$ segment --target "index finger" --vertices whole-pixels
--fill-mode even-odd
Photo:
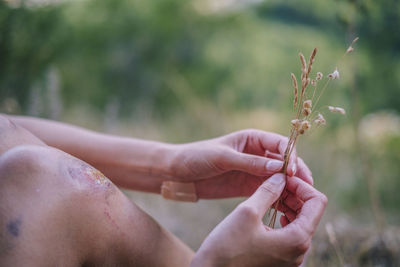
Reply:
[[[287,178],[287,189],[291,192],[297,197],[304,202],[300,212],[295,220],[290,224],[286,227],[299,227],[303,229],[307,234],[312,235],[314,232],[322,216],[328,201],[326,196],[299,178],[295,177]]]
[[[279,134],[270,132],[266,132],[258,130],[253,130],[245,132],[252,142],[262,146],[263,151],[267,151],[274,153],[279,153],[283,157],[285,153],[288,143],[288,138]],[[296,164],[297,160],[297,155],[296,148],[294,147],[289,160],[287,174],[290,176],[294,176],[296,172],[297,166]]]

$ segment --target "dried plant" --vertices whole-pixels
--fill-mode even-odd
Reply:
[[[327,223],[325,226],[325,229],[327,233],[329,241],[332,245],[339,260],[340,264],[340,266],[345,266],[345,262],[342,250],[341,250],[338,242],[336,236],[334,229],[331,223]]]
[[[290,157],[296,145],[298,138],[308,132],[312,128],[316,128],[321,125],[325,125],[326,121],[322,114],[317,109],[320,99],[331,80],[335,80],[341,78],[337,66],[332,73],[328,74],[325,83],[319,91],[318,84],[323,82],[323,75],[321,72],[317,72],[314,79],[310,78],[314,61],[317,53],[317,48],[314,48],[311,53],[308,62],[302,53],[299,54],[301,65],[301,69],[300,84],[298,81],[294,73],[291,73],[292,84],[294,89],[294,97],[293,106],[295,117],[291,122],[291,129],[287,147],[284,154],[284,163],[282,173],[286,173]],[[280,197],[274,206],[274,210],[270,219],[268,226],[274,228],[277,215],[277,207],[282,200]],[[345,115],[345,111],[343,108],[339,107],[328,106],[329,112]],[[344,54],[345,55],[352,52],[354,50],[353,45],[358,40],[357,36],[353,41]],[[301,87],[299,91],[299,83]]]

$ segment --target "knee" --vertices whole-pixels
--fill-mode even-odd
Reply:
[[[0,156],[0,192],[7,187],[11,186],[20,190],[24,188],[30,191],[40,185],[45,188],[50,192],[56,192],[59,194],[73,195],[75,198],[81,195],[85,196],[91,194],[103,197],[104,193],[108,193],[116,189],[107,178],[94,168],[80,160],[52,147],[33,145],[21,145],[11,148]]]
[[[19,145],[8,150],[0,156],[0,184],[4,185],[10,183],[15,184],[30,183],[34,181],[39,182],[38,179],[44,179],[48,176],[44,173],[50,173],[52,168],[50,162],[52,155],[52,150],[48,147],[32,145]]]

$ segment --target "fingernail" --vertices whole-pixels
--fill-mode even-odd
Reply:
[[[296,174],[297,170],[297,165],[295,164],[293,164],[291,169],[292,171],[292,175],[294,176]]]
[[[281,184],[285,182],[285,175],[284,175],[280,173],[276,174],[267,179],[268,182],[272,184],[276,184],[275,185]]]
[[[283,162],[282,161],[274,160],[269,160],[266,165],[266,169],[269,171],[279,171],[281,170],[283,166]]]

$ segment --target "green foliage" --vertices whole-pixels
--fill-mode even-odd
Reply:
[[[2,57],[0,64],[0,93],[2,97],[9,96],[16,97],[25,108],[32,84],[43,82],[45,73],[51,65],[58,67],[61,78],[64,104],[87,103],[102,109],[112,97],[120,100],[124,112],[130,112],[138,102],[148,103],[150,109],[162,113],[171,109],[182,108],[188,96],[217,99],[233,91],[233,96],[228,106],[246,108],[284,102],[290,94],[287,77],[289,72],[298,70],[298,65],[293,59],[299,50],[306,52],[319,45],[321,53],[317,62],[319,68],[326,72],[330,72],[334,65],[329,59],[340,55],[340,51],[344,49],[343,30],[353,25],[356,32],[360,34],[362,51],[368,55],[367,65],[359,69],[357,80],[365,109],[386,107],[399,108],[398,97],[390,97],[398,93],[399,77],[390,74],[400,67],[394,57],[398,56],[399,31],[394,30],[399,20],[399,12],[394,5],[394,0],[386,0],[386,5],[361,1],[359,12],[354,12],[353,3],[342,2],[333,8],[332,4],[317,4],[313,1],[304,1],[301,6],[295,1],[273,1],[234,12],[201,14],[192,2],[183,3],[176,0],[142,2],[136,1],[89,0],[81,2],[71,2],[60,5],[10,8],[2,1],[0,12],[1,29],[0,50]]]
[[[54,64],[66,49],[66,44],[65,42],[67,29],[65,23],[62,18],[62,6],[50,7],[45,7],[37,9],[31,9],[24,6],[17,8],[11,8],[2,1],[0,4],[0,97],[12,96],[18,99],[23,106],[26,105],[29,94],[29,90],[33,83],[41,79],[46,69],[52,64]]]
[[[391,107],[398,110],[400,97],[390,97],[399,94],[399,77],[390,74],[400,68],[398,61],[399,33],[395,30],[398,25],[399,11],[393,6],[394,0],[385,0],[386,5],[361,1],[359,11],[352,2],[341,1],[336,5],[308,0],[299,5],[299,1],[269,1],[258,5],[242,8],[237,11],[210,12],[202,14],[194,1],[184,3],[176,0],[155,1],[103,0],[72,1],[55,5],[11,8],[2,2],[0,8],[0,51],[2,58],[0,65],[0,93],[2,97],[15,97],[25,109],[33,84],[43,84],[46,72],[53,65],[59,70],[64,105],[70,106],[78,103],[89,104],[102,110],[111,99],[118,99],[122,108],[122,114],[130,114],[138,103],[146,103],[149,109],[161,114],[169,111],[183,109],[188,98],[203,98],[217,104],[220,99],[230,95],[224,102],[229,108],[249,108],[257,106],[273,106],[284,109],[288,107],[286,99],[291,95],[289,73],[298,71],[298,63],[294,60],[299,50],[308,53],[315,45],[321,49],[315,67],[327,74],[335,65],[331,58],[339,58],[345,47],[344,37],[349,28],[361,37],[358,59],[362,64],[356,74],[359,91],[364,109]],[[342,103],[348,101],[350,95],[342,93],[339,98]]]

